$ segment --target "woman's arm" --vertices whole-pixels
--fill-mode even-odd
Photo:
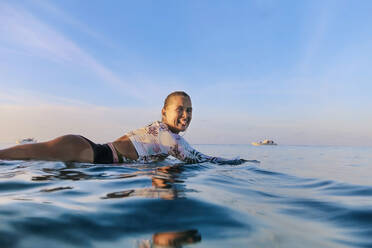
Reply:
[[[235,159],[229,159],[218,157],[214,157],[206,155],[198,151],[193,148],[181,137],[177,137],[176,139],[176,143],[174,146],[170,147],[170,150],[169,154],[177,158],[178,159],[187,163],[196,163],[209,162],[217,164],[222,164],[237,165],[241,164],[245,162],[254,162],[259,163],[259,161],[255,160]]]
[[[127,135],[124,135],[113,142],[113,144],[115,148],[120,154],[121,155],[131,160],[136,160],[138,159],[138,155],[135,148],[133,144],[130,140]]]

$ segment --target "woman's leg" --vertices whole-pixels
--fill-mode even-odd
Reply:
[[[80,136],[76,135],[66,135],[57,138],[50,141],[31,144],[27,144],[15,146],[7,149],[0,150],[0,159],[11,160],[43,160],[73,162],[84,162],[93,163],[94,157],[93,150],[90,144],[85,139]]]

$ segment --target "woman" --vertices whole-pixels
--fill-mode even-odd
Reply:
[[[26,144],[0,150],[0,159],[15,160],[41,160],[81,162],[106,164],[128,162],[132,161],[145,162],[150,162],[162,160],[171,155],[182,161],[189,163],[211,162],[221,164],[240,164],[248,160],[240,159],[236,159],[232,160],[208,156],[201,153],[192,148],[179,134],[187,129],[192,118],[192,110],[191,99],[188,94],[182,91],[176,91],[166,97],[162,111],[162,121],[157,121],[143,128],[128,133],[113,142],[105,144],[96,144],[84,137],[79,135],[68,135],[62,136],[50,141],[32,144]]]

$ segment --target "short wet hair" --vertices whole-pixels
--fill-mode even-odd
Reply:
[[[189,98],[191,101],[191,98],[186,92],[182,91],[175,91],[171,93],[166,97],[166,99],[164,101],[164,105],[163,107],[164,109],[169,105],[170,101],[171,98],[175,96],[183,96]]]

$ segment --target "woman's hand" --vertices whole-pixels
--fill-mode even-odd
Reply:
[[[260,161],[256,160],[250,160],[242,159],[236,158],[238,159],[224,160],[216,163],[223,165],[223,164],[230,165],[238,165],[242,164],[246,162],[256,163],[260,163]]]
[[[239,159],[242,160],[244,162],[258,163],[259,163],[261,162],[257,160],[253,160]]]

